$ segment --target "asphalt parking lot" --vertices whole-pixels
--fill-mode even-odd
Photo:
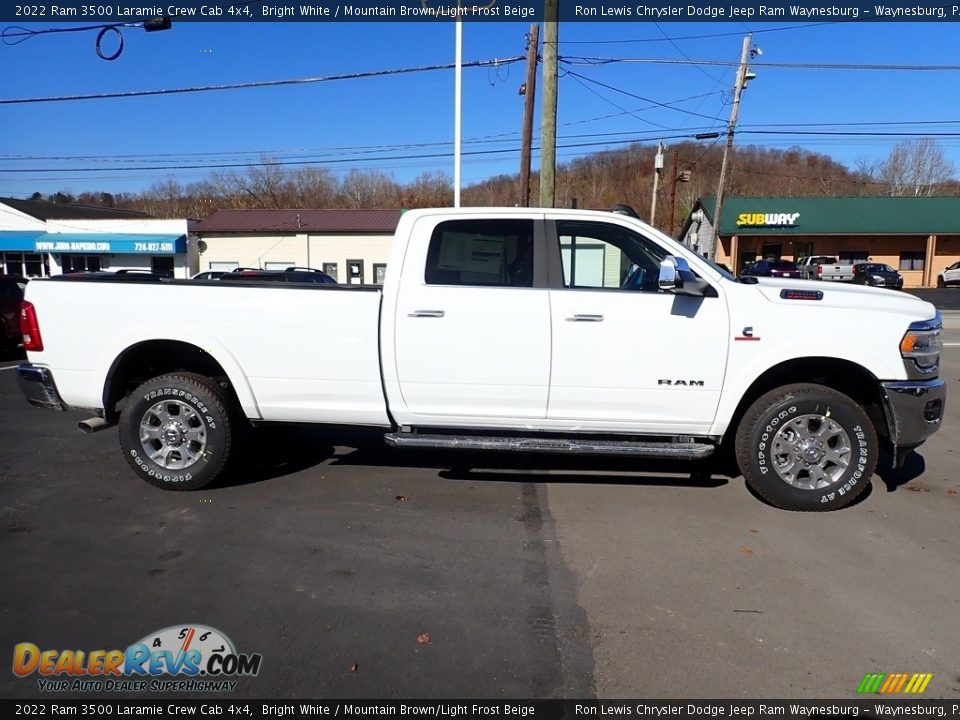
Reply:
[[[192,494],[159,491],[134,477],[119,454],[115,429],[84,437],[74,430],[80,415],[31,409],[16,390],[13,356],[0,362],[0,653],[25,640],[44,648],[122,648],[160,628],[199,622],[226,632],[240,651],[263,654],[261,674],[242,680],[231,697],[476,698],[624,697],[849,698],[866,672],[932,672],[927,697],[960,696],[960,602],[957,546],[960,527],[960,402],[960,314],[947,314],[942,375],[951,387],[944,427],[898,471],[882,466],[867,497],[850,508],[824,515],[777,511],[754,498],[737,477],[691,475],[687,466],[537,457],[455,455],[387,450],[376,434],[305,428],[259,432],[237,477],[231,484]],[[18,679],[8,670],[0,672],[0,698],[40,697],[35,679]],[[960,290],[936,293],[943,308],[960,301]]]

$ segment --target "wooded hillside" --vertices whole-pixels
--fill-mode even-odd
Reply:
[[[391,174],[376,170],[352,170],[339,178],[322,166],[288,170],[263,157],[261,164],[239,172],[213,173],[207,180],[183,186],[174,177],[139,194],[85,193],[75,196],[63,191],[46,196],[35,192],[33,199],[143,210],[158,217],[185,217],[201,219],[221,208],[409,208],[452,205],[453,196],[450,178],[441,172],[427,172],[406,183],[397,182]],[[733,148],[726,195],[795,196],[928,195],[957,194],[960,188],[953,176],[954,168],[933,141],[925,140],[918,143],[900,143],[883,163],[851,169],[827,156],[798,148],[780,150],[747,145]],[[556,206],[606,208],[618,203],[631,204],[645,220],[650,213],[656,146],[636,144],[620,149],[596,153],[570,161],[557,169]],[[658,192],[656,225],[670,233],[676,232],[698,197],[715,195],[722,156],[722,145],[685,142],[668,147]],[[463,205],[516,205],[519,197],[518,175],[503,175],[463,188]],[[538,197],[537,176],[534,172],[531,198]],[[676,181],[682,174],[689,181]]]

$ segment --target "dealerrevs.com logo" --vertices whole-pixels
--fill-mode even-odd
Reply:
[[[13,656],[13,673],[26,679],[36,673],[39,690],[48,692],[69,691],[111,692],[164,691],[233,691],[236,687],[238,677],[258,675],[262,659],[262,655],[238,653],[232,641],[223,633],[209,626],[195,624],[168,627],[149,635],[124,649],[71,650],[42,649],[33,643],[25,642],[15,645]]]

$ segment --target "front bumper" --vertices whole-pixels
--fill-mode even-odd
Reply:
[[[896,381],[880,383],[889,436],[894,452],[894,467],[900,467],[907,453],[921,444],[940,428],[945,406],[946,384],[942,379],[921,381]]]
[[[52,373],[48,368],[27,363],[17,366],[17,372],[20,388],[29,403],[38,407],[60,410],[67,410],[67,406],[60,396],[53,379]]]

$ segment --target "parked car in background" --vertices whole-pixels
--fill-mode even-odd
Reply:
[[[837,257],[821,255],[819,256],[811,256],[800,258],[797,262],[801,272],[801,276],[805,279],[820,279],[818,276],[821,271],[821,265],[833,265],[837,263]]]
[[[960,285],[960,261],[947,267],[937,278],[937,287],[943,288],[952,285]]]
[[[333,278],[319,270],[311,268],[289,267],[283,270],[244,270],[231,272],[219,280],[232,282],[239,281],[248,281],[305,283],[328,284],[337,284]]]
[[[218,280],[229,273],[226,271],[206,271],[195,274],[191,279],[194,280]]]
[[[889,287],[897,289],[903,289],[903,278],[901,274],[888,265],[881,263],[861,262],[853,264],[853,282],[865,285],[880,287]]]
[[[749,265],[741,272],[741,276],[771,277],[784,278],[801,278],[801,272],[797,265],[791,261],[777,260],[760,260]]]
[[[0,351],[17,347],[21,343],[20,322],[20,310],[27,281],[24,277],[9,275],[0,275]]]

